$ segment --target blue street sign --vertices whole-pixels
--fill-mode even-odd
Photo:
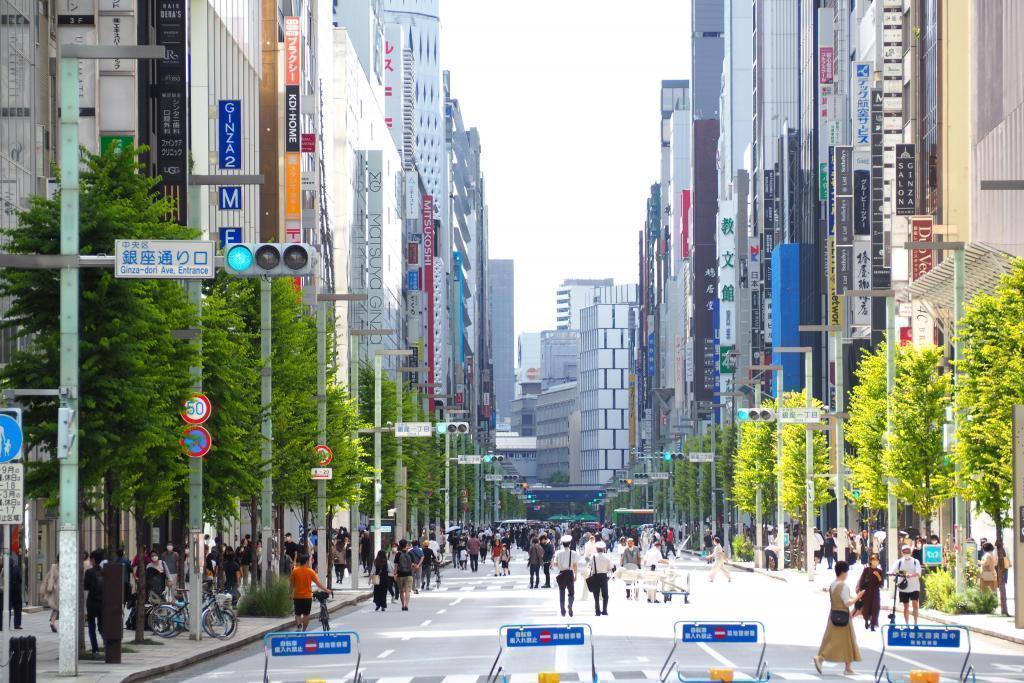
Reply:
[[[218,108],[217,136],[218,142],[219,168],[224,169],[240,169],[242,156],[241,139],[242,128],[241,115],[241,100],[220,100]]]
[[[220,210],[228,210],[233,211],[242,209],[242,190],[241,186],[222,186],[218,188],[218,204]]]
[[[683,623],[682,628],[682,642],[687,643],[711,642],[720,643],[758,643],[758,625],[754,623]]]
[[[0,463],[6,463],[20,458],[23,440],[23,435],[20,420],[9,414],[0,414]]]
[[[891,627],[887,629],[886,638],[887,647],[955,648],[960,648],[961,632],[960,628],[932,627]]]
[[[407,289],[411,291],[419,290],[419,270],[408,270],[408,282]]]
[[[922,563],[926,566],[938,566],[942,564],[943,560],[943,555],[942,546],[937,544],[927,544],[922,547]]]
[[[238,227],[218,227],[219,244],[221,249],[224,249],[227,245],[238,244],[242,242],[242,228]]]
[[[304,634],[276,635],[269,636],[270,650],[271,656],[339,655],[346,655],[352,652],[352,639],[350,633],[306,633]]]
[[[584,645],[584,628],[579,626],[569,626],[563,627],[553,626],[546,627],[510,628],[506,633],[506,647],[535,647],[569,645]]]

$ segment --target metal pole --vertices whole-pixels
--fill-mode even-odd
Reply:
[[[493,483],[493,515],[492,522],[497,522],[500,517],[500,482],[496,480]],[[494,469],[496,474],[500,471],[500,467],[495,465]]]
[[[844,551],[848,542],[846,515],[845,484],[845,434],[843,418],[837,415],[835,419],[836,475],[837,521],[838,532],[837,547],[841,557],[845,557]],[[845,411],[845,348],[841,331],[835,331],[831,333],[836,361],[835,380],[835,412],[840,414]]]
[[[763,568],[763,550],[764,546],[763,529],[763,493],[761,485],[758,485],[755,494],[755,541],[756,545],[755,558],[755,567],[759,568]],[[760,407],[761,401],[760,393],[761,389],[760,382],[754,385],[754,402],[752,407]],[[741,434],[737,426],[737,435]]]
[[[395,539],[406,539],[406,519],[407,491],[403,475],[404,470],[403,457],[403,439],[396,439],[397,443],[395,507],[396,506]],[[396,422],[401,422],[403,418],[403,376],[400,370],[396,370]]]
[[[359,521],[358,486],[352,500],[349,513],[350,557],[351,590],[358,590],[361,567],[359,563],[359,549],[361,537],[359,531]],[[359,408],[359,336],[349,334],[350,352],[350,393],[358,414]]]
[[[887,389],[885,447],[888,452],[891,445],[891,439],[893,428],[892,414],[893,408],[891,398],[894,390],[896,345],[895,298],[890,296],[886,298],[886,385]],[[887,478],[887,570],[892,572],[898,558],[897,502],[893,490],[893,478]]]
[[[450,506],[451,494],[450,489],[451,479],[450,472],[451,468],[450,463],[450,437],[446,432],[444,436],[445,442],[445,479],[444,502],[444,529],[439,530],[442,533],[447,533],[447,529],[451,526],[451,510]]]
[[[805,560],[809,582],[814,580],[814,559],[810,541],[814,526],[814,506],[815,496],[813,431],[805,427],[805,481],[806,491],[805,514]],[[813,373],[813,356],[811,351],[804,352],[806,405],[809,409],[813,407],[812,377]]]
[[[382,363],[382,356],[375,354],[374,359],[374,468],[374,523],[373,537],[374,541],[374,553],[381,548],[381,499],[382,495],[381,470],[381,434],[380,430],[382,422],[382,389],[381,385]]]
[[[960,379],[959,369],[962,358],[962,346],[959,340],[960,326],[964,312],[965,262],[964,249],[954,250],[953,311],[954,396],[959,389]],[[964,543],[966,536],[967,518],[968,512],[966,502],[963,496],[962,469],[959,459],[955,459],[956,480],[955,513],[955,532],[954,545],[956,549],[955,580],[957,592],[965,591],[965,552]],[[959,410],[952,410],[954,439],[958,429],[960,420]],[[1015,558],[1020,563],[1024,558]],[[1017,598],[1018,602],[1024,598]]]
[[[317,391],[318,437],[320,444],[326,445],[327,437],[327,302],[319,302],[316,313],[317,337]],[[320,580],[326,584],[331,571],[328,559],[328,545],[330,541],[327,530],[326,480],[317,480],[317,507],[316,514],[320,531],[317,545],[318,565]]]
[[[266,563],[264,570],[265,581],[268,586],[272,584],[274,574],[272,529],[273,517],[272,471],[273,437],[271,409],[272,397],[272,362],[271,358],[272,344],[272,284],[270,278],[264,277],[260,279],[261,355],[261,436],[262,440],[261,463],[264,469],[261,500],[261,521],[263,540],[263,547]]]
[[[203,511],[203,458],[189,456],[189,547],[191,568],[189,586],[190,595],[197,596],[201,595],[201,581],[205,559],[202,554],[202,543],[204,526]],[[190,186],[188,192],[189,222],[198,229],[201,223],[201,200],[198,186]],[[193,379],[193,390],[197,393],[201,393],[203,388],[202,347],[201,327],[200,333],[194,342],[197,348],[196,364],[190,368]],[[196,308],[197,315],[201,315],[202,305],[202,297],[201,282],[194,280],[186,281],[186,290],[192,303]],[[189,640],[201,640],[202,636],[198,611],[189,615]]]
[[[79,620],[79,577],[81,570],[79,555],[78,518],[79,507],[78,410],[79,357],[79,270],[72,265],[60,270],[59,332],[60,336],[60,407],[69,410],[70,417],[68,450],[60,463],[59,591],[60,613],[64,615],[59,621],[59,673],[63,676],[77,676]],[[79,98],[78,59],[61,57],[60,62],[60,145],[61,197],[60,254],[66,256],[76,256],[79,252]]]
[[[781,413],[784,406],[784,372],[780,358],[777,373],[778,385],[776,389],[777,398],[776,423],[777,440],[776,467],[776,538],[781,550],[778,554],[778,570],[785,568],[785,514],[783,506],[783,496],[782,492],[783,486],[783,436],[784,430],[781,418]]]
[[[3,572],[2,586],[4,599],[2,604],[4,608],[1,623],[5,623],[8,630],[13,629],[13,623],[8,616],[12,610],[10,598],[10,558],[11,528],[10,524],[3,524],[3,537],[2,562]],[[11,668],[9,660],[10,637],[0,637],[0,656],[3,662],[8,662],[3,668],[3,679],[5,683],[11,683]]]
[[[711,430],[713,459],[710,465],[711,477],[711,532],[713,537],[718,536],[717,501],[717,462],[718,458],[717,449],[717,425],[715,419],[717,409],[713,409],[711,416]]]

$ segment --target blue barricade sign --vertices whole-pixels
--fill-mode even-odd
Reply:
[[[509,629],[506,633],[506,647],[535,647],[569,645],[583,645],[585,641],[583,627],[575,626],[553,627],[530,627]]]
[[[352,644],[351,635],[346,633],[296,633],[285,635],[273,635],[269,637],[270,653],[271,657],[286,656],[329,655],[341,655],[350,654],[352,650]]]
[[[958,648],[961,643],[961,633],[959,629],[909,627],[892,627],[887,630],[886,637],[887,647]]]
[[[698,623],[682,623],[682,642],[687,643],[712,642],[719,643],[758,643],[758,625],[754,623],[743,624],[731,623]]]

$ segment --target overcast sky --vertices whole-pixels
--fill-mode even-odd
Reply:
[[[682,0],[441,0],[441,62],[451,73],[452,96],[459,100],[465,126],[479,128],[490,222],[490,257],[515,259],[516,334],[555,327],[555,288],[565,278],[614,277],[617,283],[637,282],[637,239],[645,218],[645,201],[660,172],[659,91],[661,80],[689,78],[690,1]]]

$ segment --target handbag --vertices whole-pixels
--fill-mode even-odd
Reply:
[[[595,593],[600,590],[600,586],[596,569],[596,558],[592,558],[593,568],[590,575],[585,580],[587,587],[589,591]]]
[[[381,577],[377,574],[373,574],[370,578],[370,583],[372,586],[376,586],[380,585],[381,581]]]
[[[830,621],[832,625],[839,627],[845,627],[849,625],[850,619],[850,612],[846,609],[831,609],[830,614]],[[831,592],[830,597],[831,599]]]

